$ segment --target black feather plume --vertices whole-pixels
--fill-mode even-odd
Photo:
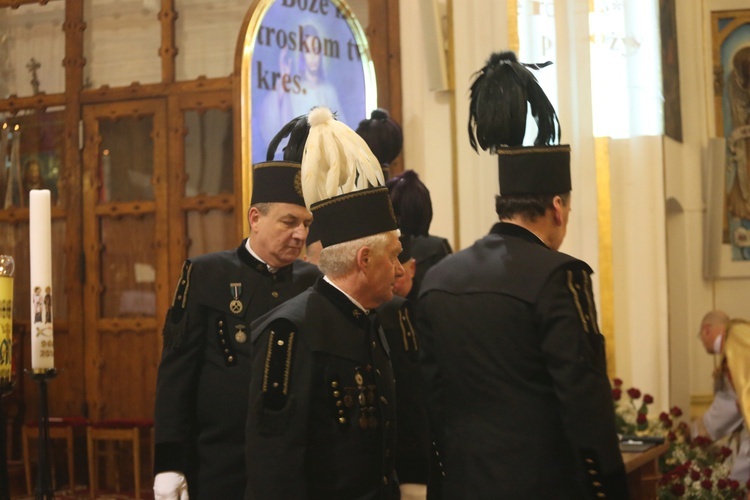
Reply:
[[[468,128],[470,144],[478,152],[477,146],[484,150],[510,146],[522,146],[525,133],[528,105],[539,129],[534,145],[543,145],[559,142],[560,134],[559,120],[553,107],[535,77],[528,68],[537,69],[547,66],[552,62],[536,64],[523,64],[518,62],[515,53],[509,52],[492,53],[484,67],[476,73],[470,91],[470,104]]]
[[[307,119],[307,115],[302,115],[293,119],[285,125],[282,128],[274,137],[269,144],[267,152],[266,161],[272,161],[275,155],[279,144],[285,137],[289,136],[289,140],[284,149],[283,160],[301,163],[305,145],[309,132],[309,125]]]

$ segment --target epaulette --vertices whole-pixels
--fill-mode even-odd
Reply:
[[[190,283],[190,279],[192,268],[192,261],[186,260],[183,265],[180,278],[177,285],[173,299],[172,305],[167,313],[165,322],[162,333],[163,337],[163,349],[171,348],[178,349],[184,337],[187,321],[186,307]]]
[[[588,270],[583,267],[575,267],[567,270],[567,286],[571,294],[580,318],[584,331],[593,334],[598,334],[599,330],[595,304],[593,299],[593,295],[590,277]]]
[[[270,323],[267,329],[269,331],[261,391],[263,400],[263,405],[265,409],[276,411],[281,410],[287,402],[295,337],[297,330],[296,325],[284,317]]]

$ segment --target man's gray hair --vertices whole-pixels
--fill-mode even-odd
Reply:
[[[319,268],[324,274],[330,278],[337,278],[347,274],[356,268],[356,255],[360,248],[367,246],[376,254],[383,252],[389,240],[388,236],[391,232],[398,237],[399,231],[395,230],[365,237],[354,240],[332,245],[321,250],[320,257]]]
[[[248,212],[253,207],[257,209],[261,215],[268,215],[271,206],[271,202],[259,202],[261,203],[256,203],[252,205],[248,208]]]

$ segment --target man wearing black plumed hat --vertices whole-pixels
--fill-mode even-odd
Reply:
[[[514,53],[493,54],[472,83],[469,128],[470,144],[498,155],[500,193],[495,202],[499,219],[488,235],[466,249],[442,260],[427,273],[420,292],[418,329],[422,340],[423,366],[429,388],[430,416],[438,431],[437,439],[445,472],[443,498],[494,499],[498,498],[571,499],[628,497],[625,472],[619,448],[605,357],[604,338],[599,330],[591,282],[592,270],[585,262],[557,251],[565,236],[571,204],[570,149],[559,142],[559,123],[555,112],[527,66],[518,63]],[[522,146],[528,105],[539,127],[534,146]]]
[[[378,499],[399,498],[399,488],[394,472],[396,428],[395,415],[395,389],[388,346],[373,309],[392,298],[395,279],[404,272],[398,258],[401,249],[396,222],[380,166],[363,140],[351,129],[334,119],[328,108],[314,108],[308,116],[310,128],[302,160],[302,188],[322,244],[319,266],[324,275],[309,289],[251,324],[253,355],[246,433],[246,454],[248,482],[245,499],[329,498]]]
[[[317,268],[298,259],[305,242],[312,215],[305,205],[301,189],[301,149],[285,148],[284,161],[271,161],[278,143],[276,139],[269,149],[268,161],[254,165],[252,201],[247,214],[251,233],[235,250],[207,254],[186,260],[164,327],[164,349],[158,373],[155,419],[155,469],[154,492],[156,500],[193,499],[242,499],[246,484],[244,453],[244,435],[250,367],[250,325],[252,321],[309,287],[319,275]],[[291,133],[305,137],[307,124],[301,121]],[[283,129],[278,139],[291,132]],[[304,144],[304,138],[294,144]]]

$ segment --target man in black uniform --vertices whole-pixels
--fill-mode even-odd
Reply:
[[[343,124],[334,120],[329,110],[319,107],[309,113],[310,133],[302,163],[304,196],[312,211],[323,247],[319,266],[325,275],[311,288],[252,324],[253,359],[246,433],[247,499],[398,499],[398,487],[394,475],[395,437],[396,430],[394,384],[387,342],[372,309],[391,299],[394,280],[404,271],[397,258],[401,250],[396,223],[379,164],[362,140]],[[329,179],[327,167],[335,162],[345,168],[357,168],[357,178],[375,180],[335,196],[349,180],[342,181],[338,169]],[[354,136],[359,140],[345,147],[350,154],[331,151],[319,144],[346,143]],[[349,159],[357,157],[357,166],[349,164]],[[308,178],[318,179],[311,184],[305,184]]]
[[[438,432],[438,442],[445,471],[443,494],[445,499],[550,499],[627,498],[626,478],[615,429],[614,411],[606,368],[604,337],[599,333],[588,264],[558,251],[565,235],[570,209],[570,147],[549,145],[559,132],[557,117],[532,74],[509,53],[494,54],[476,78],[471,90],[470,140],[499,154],[500,194],[495,203],[500,222],[472,246],[439,262],[428,272],[420,293],[418,329],[422,340],[423,366],[429,388],[428,409]],[[535,147],[519,147],[523,140],[527,99],[540,127]]]
[[[397,278],[394,285],[394,298],[375,309],[389,345],[396,385],[397,435],[395,466],[400,486],[402,500],[417,500],[426,498],[429,475],[431,442],[429,422],[427,417],[423,383],[418,363],[419,339],[413,324],[413,314],[410,302],[407,297],[412,289],[415,263],[411,251],[412,236],[402,234],[400,238],[402,249],[399,259],[404,269],[403,275]]]
[[[305,206],[300,187],[301,164],[293,162],[269,162],[254,165],[252,200],[248,215],[251,234],[237,249],[209,254],[186,261],[164,328],[164,350],[158,374],[155,420],[155,473],[154,490],[156,499],[183,499],[187,490],[191,499],[241,499],[245,489],[244,433],[247,405],[247,389],[250,378],[250,325],[252,321],[309,287],[319,274],[316,267],[296,259],[303,247],[312,215]]]

